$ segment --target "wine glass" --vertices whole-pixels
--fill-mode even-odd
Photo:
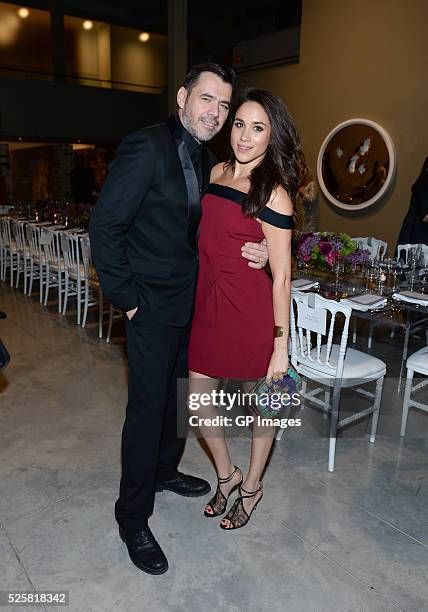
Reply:
[[[339,287],[339,277],[344,271],[344,261],[343,259],[340,259],[336,260],[333,267],[333,271],[335,274],[335,284],[336,292]]]
[[[410,267],[411,270],[415,270],[416,266],[417,266],[419,254],[418,251],[418,247],[412,247],[409,249],[408,256],[408,262],[407,262]]]
[[[366,276],[366,292],[369,293],[375,289],[377,284],[378,274],[378,270],[376,266],[372,263],[368,266]]]
[[[422,271],[420,279],[420,290],[423,294],[427,292],[428,278],[428,268],[424,268]]]
[[[381,266],[380,265],[377,271],[377,284],[376,288],[379,295],[383,295],[384,294],[385,286],[387,279],[387,275],[385,269]]]
[[[307,268],[308,268],[307,264],[303,258],[304,257],[298,256],[297,257],[297,262],[298,268],[299,278],[302,278],[307,276]]]
[[[415,254],[416,260],[416,266],[419,267],[423,267],[424,265],[424,256],[422,251],[422,247],[419,243],[416,248],[416,256]]]

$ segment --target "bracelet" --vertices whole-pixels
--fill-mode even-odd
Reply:
[[[284,335],[284,328],[281,326],[274,326],[274,338],[281,337],[285,336]]]

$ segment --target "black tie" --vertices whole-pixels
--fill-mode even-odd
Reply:
[[[196,251],[198,230],[200,219],[201,210],[199,206],[198,209],[191,208],[189,211],[189,223],[188,230],[189,242]],[[203,184],[203,175],[201,159],[202,147],[200,146],[195,150],[193,150],[190,156],[197,179],[200,195],[202,194]]]
[[[191,157],[192,162],[198,182],[200,194],[202,192],[203,180],[203,176],[201,160],[202,147],[198,147],[197,149],[192,152]]]

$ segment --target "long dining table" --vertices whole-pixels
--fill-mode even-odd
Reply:
[[[352,309],[352,317],[361,320],[366,320],[372,327],[387,327],[395,329],[403,329],[404,337],[401,359],[400,372],[398,380],[398,392],[401,388],[402,378],[408,353],[409,340],[412,331],[418,328],[427,329],[428,323],[428,300],[426,305],[418,304],[397,300],[392,297],[394,292],[386,290],[386,292],[378,296],[385,298],[385,303],[380,307],[364,311],[356,309]],[[367,292],[366,286],[367,282],[365,275],[359,274],[344,274],[339,278],[333,273],[320,273],[315,270],[305,270],[302,275],[301,271],[295,273],[294,278],[304,278],[318,285],[308,290],[320,294],[327,298],[339,301],[343,298],[355,297]],[[426,284],[422,282],[411,288],[426,294]],[[406,281],[397,282],[397,291],[408,288]],[[428,269],[424,268],[418,271],[425,280],[428,275]]]

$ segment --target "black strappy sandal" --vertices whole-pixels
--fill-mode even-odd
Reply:
[[[220,523],[220,527],[225,530],[239,529],[247,524],[252,514],[263,497],[263,490],[261,481],[257,490],[251,492],[246,490],[241,486],[239,487],[240,495],[236,500],[228,513],[223,520],[227,519],[231,525],[228,527]],[[262,492],[261,496],[254,506],[249,515],[246,511],[243,504],[243,499],[253,497],[260,491]],[[243,491],[246,494],[242,494]]]
[[[224,478],[218,478],[218,482],[217,486],[216,493],[206,505],[211,507],[214,513],[208,513],[205,509],[203,514],[207,517],[216,517],[224,513],[227,503],[229,496],[242,484],[243,478],[241,470],[236,466],[232,473],[228,477]],[[231,481],[234,476],[238,470],[241,472],[241,477],[238,483],[232,488],[227,497],[223,493],[220,488],[220,485]]]

